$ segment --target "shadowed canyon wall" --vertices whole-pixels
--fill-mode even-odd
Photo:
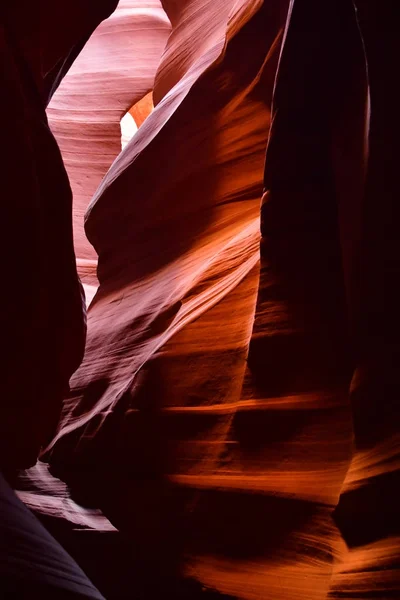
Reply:
[[[91,32],[86,8],[71,5],[70,19],[83,10],[74,40],[49,37],[48,80],[43,90],[55,91],[46,113],[58,144],[73,192],[74,247],[89,306],[85,355],[70,382],[54,437],[36,466],[18,476],[19,494],[80,563],[107,598],[235,598],[243,600],[323,600],[330,598],[394,598],[400,593],[398,507],[399,472],[398,399],[398,256],[395,167],[398,109],[391,58],[397,55],[395,2],[336,0],[163,0],[123,0],[83,46]],[[72,276],[61,294],[44,272],[43,281],[71,311],[71,291],[77,283],[71,247],[68,258]],[[120,120],[129,109],[139,127],[121,153]],[[69,188],[64,170],[60,179],[54,174],[54,189]],[[71,215],[68,230],[57,244],[71,243]],[[58,324],[60,303],[51,306]],[[53,139],[52,154],[63,168]],[[62,332],[55,328],[55,338],[62,347]],[[77,357],[62,384],[80,363]],[[30,105],[31,97],[24,91],[22,100]],[[145,109],[151,94],[155,108]]]

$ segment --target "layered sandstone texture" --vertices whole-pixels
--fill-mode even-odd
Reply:
[[[60,148],[71,185],[73,196],[73,218],[74,244],[77,260],[78,272],[84,285],[88,305],[94,294],[98,284],[96,275],[97,255],[84,233],[84,214],[94,193],[113,162],[121,150],[121,120],[130,109],[139,126],[152,105],[144,98],[153,90],[156,71],[170,31],[170,23],[159,1],[121,0],[113,14],[99,26],[90,38],[70,69],[66,78],[62,81],[47,110],[49,124]]]
[[[248,600],[390,599],[399,596],[399,391],[398,242],[396,155],[399,98],[391,62],[398,53],[396,2],[371,0],[123,0],[90,38],[87,29],[78,34],[66,66],[48,87],[54,94],[47,110],[50,127],[59,145],[73,193],[74,247],[88,305],[86,349],[66,394],[56,432],[37,465],[19,477],[19,494],[76,558],[107,598],[226,598]],[[121,137],[120,121],[128,112],[135,122],[133,137]],[[49,35],[48,46],[55,49],[64,39]]]

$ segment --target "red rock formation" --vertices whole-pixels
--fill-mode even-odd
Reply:
[[[113,469],[104,478],[118,474],[118,486],[127,484],[132,491],[124,496],[124,506],[117,501],[105,509],[104,489],[98,493],[108,517],[139,540],[143,559],[165,553],[162,530],[175,526],[183,531],[179,496],[188,496],[186,507],[197,495],[197,473],[206,481],[225,470],[220,463],[232,419],[232,408],[239,402],[257,289],[259,210],[265,149],[268,133],[271,95],[286,7],[265,5],[255,13],[225,7],[226,12],[219,11],[219,38],[198,36],[200,48],[179,84],[168,90],[106,176],[88,213],[87,232],[99,255],[99,290],[89,311],[90,331],[85,359],[74,382],[52,458],[53,468],[60,460],[65,468],[72,457],[65,448],[80,437],[79,452],[74,454],[81,466],[94,473],[101,456]],[[154,509],[142,512],[139,524],[126,509],[134,496],[138,506],[148,505],[153,494]],[[253,54],[238,61],[239,49],[258,39]],[[170,547],[167,569],[175,568],[176,552]],[[204,12],[198,10],[199,28],[207,23]],[[125,468],[138,475],[126,481]],[[206,494],[199,513],[201,518],[208,498]],[[130,239],[135,240],[135,254],[131,254]],[[208,89],[219,89],[219,94],[208,94]],[[175,534],[177,544],[187,544]],[[92,490],[100,485],[95,476]]]
[[[72,379],[56,435],[45,455],[51,472],[67,482],[69,490],[39,464],[26,475],[20,494],[70,546],[109,598],[126,598],[132,581],[139,596],[187,598],[227,596],[244,600],[323,600],[330,598],[395,598],[400,589],[396,566],[398,547],[398,385],[397,250],[395,188],[397,98],[389,59],[397,50],[394,4],[344,0],[275,2],[256,0],[164,0],[163,7],[173,28],[166,42],[167,21],[160,11],[148,13],[161,27],[150,40],[154,54],[146,72],[128,59],[120,30],[129,14],[129,30],[142,31],[137,11],[122,8],[96,32],[60,88],[49,111],[75,191],[78,220],[99,183],[86,215],[86,233],[98,256],[99,288],[89,309],[86,357]],[[114,61],[103,66],[101,82],[84,79],[86,60],[96,65],[111,40],[124,48],[117,58],[139,78],[127,85],[125,72],[116,74],[122,96],[95,93],[96,111],[92,111],[86,93],[104,85],[105,70],[119,71]],[[106,170],[120,149],[120,117],[153,87],[154,108],[126,148]],[[124,537],[117,552],[105,550],[101,559],[112,574],[110,582],[98,571],[102,545],[89,542],[91,558],[79,552],[72,529],[77,525],[111,538],[117,528]],[[75,239],[82,273],[92,285],[95,256],[77,225]],[[90,123],[76,146],[76,125],[83,110],[101,124],[101,141]],[[74,81],[83,82],[78,99],[73,97]],[[75,106],[71,120],[63,106]],[[261,197],[261,255],[259,249],[260,207]],[[83,187],[82,173],[91,173]],[[99,148],[102,160],[92,160]]]
[[[74,199],[74,242],[79,275],[84,283],[88,304],[94,295],[97,285],[96,271],[97,265],[97,256],[83,232],[83,218],[89,202],[102,179],[121,150],[120,120],[124,114],[153,88],[155,74],[170,30],[170,24],[158,0],[144,3],[137,0],[122,0],[109,19],[103,21],[94,33],[76,60],[54,96],[47,112],[51,129],[60,147],[71,185]]]

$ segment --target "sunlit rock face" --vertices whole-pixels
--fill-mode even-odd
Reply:
[[[303,0],[163,0],[162,5],[154,2],[120,2],[117,12],[96,31],[61,84],[47,112],[74,190],[74,230],[78,267],[92,301],[88,315],[88,335],[84,360],[71,380],[71,393],[65,400],[58,431],[41,463],[27,474],[20,497],[53,526],[102,533],[103,544],[90,542],[87,557],[69,535],[70,547],[108,598],[225,597],[247,600],[324,600],[331,598],[393,598],[400,592],[398,570],[398,338],[397,298],[398,248],[395,213],[398,100],[389,59],[397,50],[395,3]],[[121,153],[120,120],[130,113],[138,128]],[[107,545],[118,529],[124,538],[119,546]]]
[[[170,23],[159,1],[122,0],[113,14],[98,27],[74,63],[55,94],[47,110],[50,126],[60,147],[73,192],[74,201],[73,208],[74,242],[79,274],[85,286],[86,298],[88,304],[96,291],[97,284],[96,271],[97,257],[83,230],[85,211],[98,185],[121,150],[121,137],[120,122],[125,113],[153,89],[155,75],[170,29]]]
[[[164,565],[159,580],[186,575],[231,597],[247,599],[352,597],[364,570],[369,572],[376,555],[376,575],[369,575],[367,586],[393,589],[394,526],[354,543],[351,535],[354,507],[346,499],[371,468],[393,480],[396,466],[380,470],[378,455],[395,466],[398,448],[391,436],[369,450],[358,450],[358,411],[352,417],[349,393],[352,372],[360,358],[350,335],[357,310],[357,249],[364,225],[362,198],[368,171],[366,140],[368,110],[365,53],[352,3],[249,3],[163,3],[173,28],[157,71],[153,93],[155,108],[107,173],[88,208],[85,232],[99,255],[99,289],[89,312],[87,354],[75,377],[49,460],[52,466],[86,502],[100,506],[114,525],[137,541],[141,549],[131,565],[135,572],[148,575],[155,560]],[[261,277],[258,270],[260,209],[263,181],[264,193],[261,214]],[[352,100],[336,95],[340,87],[352,89]],[[273,128],[269,132],[274,82]],[[340,49],[335,42],[338,29],[343,37]],[[264,154],[269,141],[264,174]]]
[[[171,17],[173,29],[158,70],[153,94],[155,107],[111,168],[92,200],[86,218],[86,233],[99,255],[98,273],[100,286],[89,311],[89,334],[85,359],[73,382],[51,458],[52,467],[84,496],[90,491],[72,474],[76,465],[92,489],[98,489],[98,501],[112,523],[140,541],[141,562],[136,563],[139,578],[156,559],[170,576],[199,574],[201,582],[234,595],[246,585],[250,549],[257,531],[254,518],[269,509],[268,488],[273,484],[243,477],[240,454],[243,441],[233,429],[241,399],[247,352],[253,322],[258,283],[260,210],[265,152],[269,131],[272,91],[287,10],[286,3],[223,3],[218,8],[212,3],[213,20],[198,5],[187,3]],[[242,550],[232,538],[233,522],[240,513],[246,516],[241,525]],[[237,579],[226,579],[224,572],[231,564],[230,553],[237,553]],[[171,60],[181,75],[176,83],[170,76]],[[258,593],[263,594],[268,581],[265,577],[257,582]],[[94,473],[102,462],[107,465],[99,480]],[[231,511],[224,524],[223,507],[227,502]],[[218,539],[220,558],[211,554]],[[188,60],[186,44],[190,44],[191,54]],[[112,500],[107,496],[116,485]],[[175,35],[179,41],[172,52]],[[252,46],[251,54],[241,49]]]

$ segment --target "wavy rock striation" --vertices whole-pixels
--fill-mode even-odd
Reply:
[[[94,294],[98,283],[96,275],[97,255],[88,241],[83,230],[85,211],[98,185],[121,150],[121,137],[120,122],[125,113],[153,89],[155,75],[170,29],[170,23],[158,0],[143,3],[137,0],[122,0],[111,17],[100,24],[74,63],[52,99],[47,112],[51,128],[59,145],[72,188],[74,200],[73,212],[74,242],[79,274],[84,284],[88,304]]]
[[[398,100],[389,59],[397,51],[395,4],[344,0],[280,0],[165,0],[160,4],[124,2],[92,37],[54,97],[49,113],[74,189],[78,264],[86,282],[94,287],[96,258],[99,286],[90,305],[86,351],[64,403],[58,430],[45,455],[48,467],[40,463],[27,474],[19,494],[67,541],[108,598],[126,598],[126,590],[146,598],[226,597],[247,600],[325,600],[329,598],[393,598],[399,594],[398,559],[398,359],[396,195],[395,149]],[[119,121],[128,109],[141,122],[140,100],[152,90],[154,108],[121,153]],[[72,531],[76,527],[92,532],[92,560],[80,554]],[[109,541],[119,530],[118,542],[100,553],[97,532]],[[95,561],[114,574],[110,581],[96,571]],[[90,247],[78,222],[87,207],[85,228]]]

